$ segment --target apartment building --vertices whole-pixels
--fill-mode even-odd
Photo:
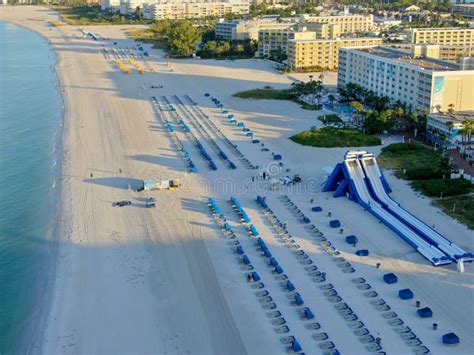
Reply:
[[[165,19],[171,19],[176,20],[190,18],[197,18],[209,16],[223,16],[229,13],[244,15],[248,14],[250,9],[249,0],[161,0],[120,0],[120,11],[123,15],[135,13],[137,7],[143,7],[144,11],[143,13],[145,18],[158,20]]]
[[[312,40],[316,39],[316,33],[309,31],[299,31],[293,28],[288,28],[286,29],[280,29],[260,30],[258,40],[258,57],[264,58],[265,57],[269,57],[271,52],[275,50],[281,50],[286,53],[288,52],[288,46],[289,40],[296,39],[305,39]]]
[[[249,39],[254,40],[258,40],[258,35],[260,30],[284,30],[295,24],[289,21],[287,22],[278,22],[274,19],[240,20],[228,20],[220,19],[216,24],[215,33],[216,31],[216,38],[228,40],[244,40]]]
[[[458,13],[463,17],[469,20],[470,20],[474,19],[474,3],[470,4],[453,4],[452,7],[452,11],[454,14]]]
[[[462,142],[462,136],[459,131],[464,128],[463,121],[466,119],[474,119],[474,111],[466,111],[464,112],[456,112],[455,114],[443,113],[433,113],[428,115],[427,124],[427,128],[429,132],[435,133],[438,135],[443,135],[448,143],[453,144],[458,144]],[[474,135],[469,142],[465,143],[474,143]]]
[[[426,44],[449,45],[456,45],[465,46],[474,45],[474,28],[418,28],[416,29],[411,29],[409,38],[411,43],[416,44]]]
[[[474,57],[474,46],[466,46],[444,45],[437,45],[423,44],[415,45],[408,43],[398,43],[396,44],[390,44],[390,47],[406,50],[411,52],[413,56],[420,58],[421,57],[426,57],[456,62],[460,62],[461,58],[470,57]]]
[[[350,83],[354,83],[372,91],[380,96],[388,96],[393,102],[398,100],[413,110],[420,108],[433,112],[439,109],[446,112],[451,104],[459,111],[474,110],[474,101],[471,96],[474,91],[474,70],[464,70],[456,63],[429,58],[416,58],[409,52],[386,47],[376,46],[361,48],[341,48],[339,52],[338,86],[342,87]]]
[[[331,70],[338,67],[339,48],[344,47],[379,45],[382,43],[382,39],[378,38],[339,38],[337,39],[292,39],[288,40],[288,67],[292,70],[296,71],[317,66]]]
[[[342,33],[342,26],[339,24],[317,23],[300,23],[298,27],[300,30],[316,32],[317,39],[334,39],[340,37]]]
[[[373,15],[347,15],[325,16],[312,16],[304,14],[305,15],[301,15],[301,22],[305,24],[310,31],[314,30],[312,26],[317,23],[323,23],[327,24],[340,25],[340,29],[341,33],[352,33],[369,32],[374,29],[374,19]]]
[[[118,10],[120,9],[121,1],[119,0],[101,0],[100,2],[101,10],[105,11],[106,10]]]

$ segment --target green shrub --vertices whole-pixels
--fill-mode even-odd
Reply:
[[[384,167],[395,170],[395,175],[400,178],[411,180],[438,179],[449,176],[451,170],[448,164],[447,159],[442,156],[440,152],[418,145],[403,143],[396,143],[383,148],[382,152],[378,158],[379,163]]]
[[[432,197],[440,197],[442,193],[443,197],[463,195],[472,192],[474,188],[473,184],[469,181],[465,179],[460,178],[458,179],[451,179],[441,180],[435,179],[412,181],[412,187],[416,190],[420,191],[425,195]]]
[[[377,137],[368,135],[354,129],[339,128],[331,127],[323,127],[325,128],[301,132],[289,138],[297,143],[304,145],[318,147],[360,147],[380,145],[382,141]]]

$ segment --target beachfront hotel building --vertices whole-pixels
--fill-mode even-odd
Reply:
[[[412,44],[430,44],[441,45],[464,46],[470,46],[474,45],[474,28],[418,28],[414,29],[411,29],[409,37]]]
[[[258,40],[260,30],[283,30],[289,28],[296,23],[289,21],[281,22],[277,22],[276,19],[269,19],[231,20],[219,19],[216,24],[215,31],[216,37],[217,39],[232,40]]]
[[[229,13],[240,15],[248,15],[250,7],[249,0],[159,0],[120,0],[120,13],[125,15],[135,13],[137,7],[143,7],[143,18],[158,20],[167,19],[176,20],[192,18],[198,18],[210,16],[222,17]]]
[[[408,43],[397,43],[388,45],[391,47],[409,51],[416,57],[426,57],[456,62],[459,62],[462,58],[474,56],[474,46],[464,45],[442,45],[420,44],[416,45]]]
[[[289,41],[294,39],[305,40],[316,40],[316,32],[308,31],[299,31],[293,28],[288,28],[286,29],[279,29],[263,30],[259,31],[258,44],[258,57],[262,58],[269,57],[272,51],[280,50],[284,53],[288,53],[288,45]]]
[[[436,133],[437,135],[441,135],[445,137],[447,143],[452,144],[457,144],[462,143],[462,134],[459,133],[464,127],[463,123],[465,119],[470,119],[474,120],[474,111],[461,111],[454,114],[446,113],[432,113],[428,115],[427,124],[427,128],[430,133]],[[469,144],[474,143],[474,136],[472,136],[470,141],[464,142]]]
[[[360,33],[369,32],[374,29],[374,19],[373,15],[347,15],[325,16],[312,16],[304,14],[301,18],[300,22],[304,23],[308,30],[311,31],[316,30],[313,26],[318,23],[330,24],[335,25],[340,25],[340,33]]]
[[[452,7],[452,11],[455,15],[457,13],[459,14],[463,17],[469,20],[470,20],[474,19],[474,3],[470,3],[472,4],[453,4]]]
[[[425,109],[430,112],[445,111],[453,104],[456,111],[474,110],[473,94],[474,90],[474,70],[463,70],[459,64],[430,58],[416,58],[409,52],[380,46],[360,48],[339,48],[338,87],[342,87],[350,83],[354,83],[372,91],[379,96],[387,96],[393,101],[399,101],[413,110],[418,108]]]
[[[319,67],[331,70],[338,68],[339,48],[344,47],[349,47],[368,46],[379,45],[383,42],[381,38],[374,38],[348,38],[326,39],[303,39],[297,38],[288,40],[288,67],[292,70],[296,71],[308,68]]]

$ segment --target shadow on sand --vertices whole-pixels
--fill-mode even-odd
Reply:
[[[128,189],[130,186],[134,190],[136,190],[143,185],[143,181],[136,179],[124,177],[109,177],[105,178],[94,178],[84,179],[84,182],[94,184],[121,189]]]

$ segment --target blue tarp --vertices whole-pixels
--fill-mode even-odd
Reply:
[[[401,289],[403,290],[399,290],[399,298],[404,300],[411,299],[414,297],[414,296],[413,292],[409,289]]]
[[[283,157],[279,154],[275,154],[273,157],[274,160],[281,160],[282,158]]]
[[[365,249],[359,249],[361,250],[357,250],[356,253],[357,256],[368,256],[369,254],[369,250]]]
[[[312,209],[313,212],[320,212],[322,211],[322,207],[318,206],[314,207]]]
[[[252,143],[256,144],[261,142],[259,141],[261,140],[255,139],[251,141],[253,142]]]
[[[204,95],[205,97],[209,97],[211,95],[209,93],[205,93]]]
[[[388,273],[383,276],[383,280],[388,284],[393,284],[398,282],[398,277],[393,273]]]
[[[338,220],[331,220],[329,223],[331,228],[339,228],[341,225],[340,221]]]

